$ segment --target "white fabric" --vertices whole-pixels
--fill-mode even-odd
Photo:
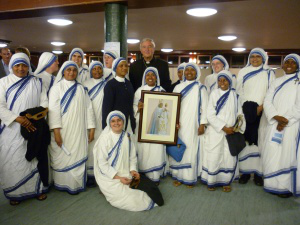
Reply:
[[[279,194],[284,194],[290,192],[298,196],[300,195],[300,177],[299,168],[300,164],[299,155],[299,140],[300,100],[300,96],[299,73],[298,76],[298,82],[294,79],[282,87],[273,99],[276,88],[288,79],[296,75],[294,74],[290,74],[276,79],[272,84],[266,96],[264,103],[265,112],[268,120],[268,125],[266,131],[266,138],[264,144],[264,151],[262,152],[263,170],[265,178],[264,181],[264,187],[266,191]],[[277,115],[283,116],[289,120],[289,121],[283,132],[283,138],[281,144],[272,141],[273,131],[275,131],[278,123],[273,117]]]
[[[104,90],[105,84],[104,84],[99,94],[92,100],[91,100],[94,113],[95,117],[95,129],[94,140],[88,144],[88,153],[87,170],[88,176],[94,176],[93,168],[94,166],[93,148],[100,135],[102,131],[102,107],[104,94]],[[103,77],[99,79],[96,79],[93,78],[85,81],[83,85],[90,91],[93,87],[99,83],[104,81]]]
[[[94,147],[94,167],[95,177],[101,191],[112,206],[122,209],[132,211],[141,211],[150,209],[157,205],[154,203],[145,192],[135,189],[131,189],[129,185],[125,185],[118,179],[113,179],[115,175],[132,179],[130,171],[137,171],[137,160],[135,147],[128,134],[124,131],[120,134],[115,134],[109,127],[109,120],[108,124],[100,136]],[[109,158],[109,154],[118,141],[122,134],[123,138],[119,148],[116,148]],[[118,111],[113,111],[108,116],[108,120],[111,115]],[[113,165],[114,160],[117,164]],[[116,161],[116,157],[118,157]]]
[[[42,79],[43,83],[43,85],[45,88],[47,92],[48,93],[49,93],[51,86],[50,88],[52,78],[54,80],[55,80],[55,76],[54,76],[51,74],[45,71],[41,73],[40,72],[37,76],[36,74],[37,77]],[[52,85],[52,87],[54,83],[53,81]]]
[[[165,145],[159,144],[144,143],[136,141],[138,160],[139,171],[145,173],[146,176],[153,181],[158,182],[160,181],[160,177],[166,176],[167,168],[166,169],[167,162],[166,149]],[[139,133],[138,132],[139,126],[139,122],[140,114],[138,110],[138,104],[141,98],[141,91],[144,90],[150,91],[154,88],[147,85],[143,85],[135,92],[134,101],[134,105],[133,105],[136,122],[136,129],[135,134]],[[157,87],[157,91],[161,91],[162,87]]]
[[[209,124],[205,136],[205,140],[203,158],[203,166],[201,180],[205,183],[210,187],[221,186],[226,186],[231,184],[235,177],[239,176],[237,164],[237,157],[231,155],[229,150],[228,143],[226,137],[226,133],[222,130],[224,126],[231,127],[235,124],[236,118],[238,115],[242,115],[244,117],[241,106],[237,98],[235,91],[231,91],[225,104],[217,116],[216,108],[217,102],[220,98],[220,97],[227,92],[220,89],[217,89],[212,92],[210,96],[207,111],[207,116]],[[246,127],[246,123],[244,119],[243,119],[243,124],[240,132],[243,133]]]
[[[37,78],[32,76],[30,80],[15,102],[11,111],[9,108],[19,87],[15,88],[8,96],[7,102],[5,97],[9,88],[22,79],[12,74],[10,74],[0,80],[0,110],[1,128],[3,124],[6,126],[0,136],[0,183],[5,195],[9,199],[18,201],[39,195],[45,190],[41,182],[37,167],[38,162],[36,158],[29,162],[24,158],[27,150],[27,143],[21,135],[20,130],[20,124],[14,121],[19,115],[19,113],[25,111],[26,109],[40,106],[44,107],[48,107],[48,102],[45,89],[42,88],[41,81]]]
[[[202,85],[199,81],[182,100],[181,103],[179,136],[186,145],[186,149],[183,156],[181,162],[176,162],[173,158],[169,157],[170,167],[170,172],[173,178],[185,184],[192,185],[197,182],[197,178],[201,175],[202,165],[202,155],[204,140],[204,135],[198,136],[198,130],[199,126],[198,119],[199,89]],[[201,98],[202,102],[200,110],[201,114],[201,119],[200,124],[207,124],[207,115],[206,117],[208,100],[207,93],[204,86],[201,90]],[[195,81],[185,81],[185,82],[178,84],[175,88],[173,92],[180,93],[185,87],[194,82]]]
[[[56,60],[57,58],[53,53],[45,52],[40,56],[37,68],[34,73],[35,77],[36,76],[41,73],[55,62],[56,61],[52,61],[55,59]]]
[[[248,101],[256,102],[259,106],[262,105],[267,91],[272,82],[275,80],[275,75],[274,71],[269,69],[266,64],[264,64],[258,67],[254,67],[251,65],[247,66],[240,70],[237,79],[237,86],[236,90],[240,97],[241,105]],[[255,173],[262,176],[262,166],[260,158],[261,152],[263,151],[262,147],[262,143],[265,138],[265,131],[267,124],[267,122],[264,111],[261,118],[258,134],[258,146],[254,145],[249,146],[248,144],[244,149],[239,155],[239,164],[240,172],[246,174]],[[255,71],[262,67],[265,69],[249,79],[243,84],[243,80],[244,76],[251,72]],[[258,51],[262,52],[261,50]]]
[[[82,58],[82,62],[80,66],[78,66],[78,74],[76,80],[81,83],[82,83],[86,80],[91,78],[89,72],[88,66],[83,63],[84,57],[84,53],[82,49],[80,48],[74,48],[71,52],[69,56],[69,59],[71,62],[73,54],[78,53],[80,54]]]
[[[85,189],[86,169],[85,163],[87,159],[88,142],[87,133],[87,129],[95,128],[95,120],[92,105],[86,91],[82,85],[78,84],[76,93],[70,104],[68,111],[62,115],[60,102],[66,92],[76,81],[68,81],[63,78],[62,80],[55,85],[53,87],[50,91],[49,98],[49,125],[50,129],[61,128],[60,131],[64,147],[72,154],[68,155],[56,144],[53,131],[51,134],[51,143],[50,148],[51,162],[51,166],[53,169],[54,184],[57,189],[61,190],[65,190],[71,193],[76,193]]]
[[[12,67],[15,65],[21,64],[22,63],[28,66],[29,72],[28,70],[28,74],[32,75],[32,70],[30,65],[30,61],[27,55],[23,53],[15,53],[11,58],[9,64],[9,70],[10,74],[13,74]],[[22,60],[26,63],[21,62],[19,61]]]

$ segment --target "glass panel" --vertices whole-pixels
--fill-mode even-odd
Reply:
[[[281,66],[281,64],[282,56],[269,56],[268,65],[277,65]]]
[[[200,56],[198,57],[199,61],[199,64],[202,65],[209,65],[210,63],[210,56]]]
[[[180,57],[180,63],[188,63],[189,62],[189,58],[191,57]]]
[[[179,60],[179,57],[177,56],[168,56],[168,63],[173,65],[177,65]]]

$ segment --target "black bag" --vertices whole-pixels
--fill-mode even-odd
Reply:
[[[232,156],[237,156],[246,146],[244,135],[239,132],[236,132],[233,134],[226,135],[226,137],[228,144],[230,152]]]
[[[162,206],[164,203],[164,201],[161,193],[159,189],[155,183],[143,174],[140,174],[140,180],[133,179],[130,185],[130,187],[133,189],[137,189],[146,192],[149,197],[159,206]]]

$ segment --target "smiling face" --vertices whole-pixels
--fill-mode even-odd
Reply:
[[[157,80],[156,75],[152,72],[148,72],[145,77],[146,82],[148,86],[152,87],[155,86]]]
[[[92,70],[92,75],[94,79],[100,79],[103,75],[103,70],[101,66],[94,66]]]
[[[116,75],[122,78],[126,78],[125,77],[128,72],[128,65],[126,61],[121,61],[118,65],[116,69]]]
[[[185,78],[189,81],[195,80],[196,78],[197,72],[194,68],[190,67],[186,67],[184,71]]]
[[[77,67],[81,67],[82,61],[83,60],[81,55],[77,52],[73,54],[71,60],[74,62],[79,66]]]
[[[250,60],[249,60],[251,65],[254,67],[260,67],[258,66],[262,65],[263,61],[263,59],[261,55],[257,54],[253,54],[250,56]]]
[[[120,117],[117,116],[113,117],[110,121],[110,126],[113,132],[117,134],[120,134],[122,131],[124,124],[124,122]]]
[[[20,78],[22,78],[26,76],[28,74],[29,68],[27,65],[20,63],[22,64],[18,64],[12,67],[13,73],[15,75]]]
[[[150,61],[153,57],[154,53],[155,50],[153,45],[151,41],[147,40],[148,41],[145,41],[141,44],[140,49],[141,52],[143,56],[146,61]]]
[[[112,65],[114,58],[113,58],[110,56],[106,54],[104,56],[104,60],[106,68],[110,68],[111,70],[112,66]]]
[[[224,69],[224,65],[223,64],[220,60],[216,59],[212,61],[212,66],[215,73],[218,73]]]
[[[64,70],[64,78],[69,81],[72,81],[76,79],[77,75],[78,72],[76,67],[74,66],[70,66]]]
[[[220,77],[218,80],[218,85],[221,90],[225,91],[229,89],[229,84],[228,80],[223,77]]]
[[[296,62],[292,59],[289,59],[285,61],[282,68],[283,68],[284,72],[287,74],[291,74],[295,73],[298,69],[298,66]]]

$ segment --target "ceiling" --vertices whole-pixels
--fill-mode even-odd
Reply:
[[[211,3],[184,5],[174,5],[166,7],[136,8],[132,7],[128,9],[128,38],[134,38],[141,39],[145,37],[149,37],[154,39],[156,43],[156,49],[167,48],[172,48],[177,51],[184,50],[193,50],[204,51],[217,50],[230,51],[234,47],[245,47],[249,50],[255,47],[261,47],[268,50],[300,50],[300,0],[245,0],[243,1],[223,1]],[[64,27],[58,27],[48,23],[46,20],[55,16],[50,16],[15,19],[4,19],[0,20],[0,39],[3,39],[12,41],[9,46],[13,49],[19,46],[25,46],[34,52],[39,52],[57,50],[62,50],[66,53],[71,51],[73,47],[80,47],[86,52],[97,52],[104,48],[104,12],[103,12],[82,13],[63,15],[59,16],[73,21],[72,25]],[[186,14],[186,10],[192,7],[209,7],[217,9],[218,13],[212,16],[204,18],[192,17]],[[239,38],[230,42],[223,42],[216,38],[221,35],[235,35]],[[49,43],[53,41],[61,41],[66,42],[66,45],[61,47],[54,47]],[[139,44],[128,45],[128,51],[139,51]]]

